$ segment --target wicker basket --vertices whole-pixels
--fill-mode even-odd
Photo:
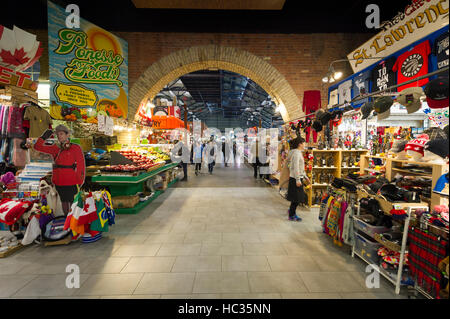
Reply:
[[[401,250],[401,246],[397,244],[387,240],[383,238],[384,237],[380,234],[374,234],[374,239],[381,244],[391,250],[396,252],[400,252]]]
[[[116,208],[132,208],[138,204],[139,202],[139,196],[137,195],[133,195],[135,196],[122,196],[112,197],[113,207]]]

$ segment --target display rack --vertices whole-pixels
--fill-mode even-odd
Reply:
[[[444,174],[448,172],[449,168],[448,164],[439,164],[424,162],[419,162],[407,160],[401,160],[389,158],[386,161],[386,177],[390,182],[394,178],[397,173],[403,175],[408,175],[420,177],[427,177],[431,178],[432,182],[431,188],[434,189],[438,179]],[[411,164],[419,166],[432,168],[430,173],[421,173],[408,171],[403,168],[405,164]],[[440,205],[445,204],[444,200],[445,200],[444,196],[440,196],[438,193],[432,192],[430,206]]]
[[[408,234],[411,216],[411,211],[419,209],[428,211],[428,204],[423,202],[417,203],[389,203],[383,197],[376,195],[371,195],[358,189],[358,199],[366,197],[370,197],[382,202],[381,206],[384,214],[391,216],[389,208],[402,209],[406,211],[407,215],[406,219],[404,220],[402,240],[400,250],[400,261],[395,279],[392,278],[387,271],[379,267],[375,268],[381,275],[394,285],[396,294],[400,293],[402,275],[404,266],[405,256],[407,249],[407,244]],[[356,251],[356,241],[352,248],[352,257],[357,256],[370,265],[374,263],[365,258],[360,253]],[[389,249],[392,246],[384,244],[373,236],[366,233],[365,234]],[[360,205],[357,205],[357,216],[360,216]]]
[[[384,165],[386,164],[386,157],[384,156],[374,155],[362,155],[360,158],[360,167],[359,165],[360,170],[360,174],[365,175],[368,173],[382,174],[385,172],[377,170],[376,170],[370,166],[370,163],[371,159],[380,159],[382,160]]]
[[[92,177],[92,181],[104,185],[108,187],[113,198],[117,196],[132,196],[144,191],[146,182],[150,179],[158,175],[169,171],[178,166],[178,163],[170,163],[151,172],[141,174],[137,176],[108,176],[98,175]],[[121,208],[115,209],[117,214],[136,214],[144,208],[161,194],[165,191],[163,190],[170,187],[177,181],[176,177],[172,180],[167,182],[162,190],[156,190],[150,198],[144,202],[140,202],[132,208]]]
[[[312,187],[306,190],[306,193],[308,197],[308,205],[313,208],[321,206],[313,203],[313,199],[315,195],[316,191],[318,191],[329,186],[330,182],[321,182],[315,178],[320,174],[334,175],[332,177],[342,178],[340,177],[346,175],[350,172],[355,172],[359,170],[359,166],[347,166],[343,167],[343,159],[351,155],[356,160],[355,162],[359,161],[360,156],[368,152],[368,150],[362,149],[352,149],[348,150],[336,149],[332,149],[328,150],[312,150],[313,158],[326,158],[333,157],[333,164],[327,167],[328,163],[322,164],[320,166],[316,165],[312,167],[312,171],[307,173],[312,183]]]

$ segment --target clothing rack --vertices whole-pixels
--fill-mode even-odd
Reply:
[[[349,102],[342,103],[334,105],[330,108],[326,109],[328,110],[337,108],[341,106],[347,106],[351,103],[361,100],[374,96],[380,96],[380,94],[390,91],[404,85],[416,82],[422,79],[428,78],[432,76],[450,71],[448,66],[438,70],[434,71],[422,76],[401,83],[396,85],[391,86],[385,89],[370,93],[362,96],[360,95],[354,98]],[[297,121],[299,120],[315,114],[315,112],[313,113],[307,114],[291,120],[289,122]],[[388,92],[388,94],[393,94],[397,95],[400,93],[394,93]],[[346,111],[354,111],[353,107],[352,109]],[[289,123],[284,124],[288,125]]]

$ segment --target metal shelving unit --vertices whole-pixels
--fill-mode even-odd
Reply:
[[[418,209],[424,209],[428,211],[428,204],[423,204],[417,203],[413,204],[401,203],[396,204],[392,204],[398,209],[406,209],[407,217],[404,222],[403,233],[400,254],[400,260],[397,272],[396,280],[393,280],[385,270],[379,269],[379,273],[382,275],[395,286],[395,293],[398,294],[400,293],[401,285],[401,281],[404,265],[408,235],[410,220],[412,211]],[[356,240],[352,248],[352,257],[357,256],[370,265],[374,263],[368,261],[355,251]],[[361,206],[357,205],[357,216],[361,215],[360,214],[360,207]],[[388,212],[384,211],[385,214],[391,216]]]

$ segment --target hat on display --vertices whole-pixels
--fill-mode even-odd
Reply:
[[[447,136],[448,139],[449,137],[449,125],[448,125],[446,126],[445,126],[443,130]]]
[[[374,108],[374,103],[372,102],[367,102],[363,104],[360,110],[362,115],[362,117],[361,119],[363,120],[368,118],[372,112]]]
[[[408,141],[401,139],[394,139],[392,146],[390,150],[391,152],[395,153],[399,153],[405,150],[405,147],[408,142]]]
[[[449,86],[448,77],[441,76],[431,81],[429,81],[424,90],[425,94],[427,97],[427,103],[430,108],[444,108],[449,106]]]
[[[323,127],[320,121],[316,120],[313,123],[312,128],[317,132],[323,131],[322,130]]]
[[[423,134],[412,140],[407,143],[405,147],[405,151],[413,151],[418,153],[424,156],[424,149],[425,145],[429,140],[429,139],[428,135],[424,134]]]
[[[385,119],[389,117],[391,113],[389,108],[388,110],[382,113],[378,113],[377,118],[378,121],[380,121]]]
[[[386,112],[390,109],[393,104],[393,101],[391,97],[387,96],[383,96],[376,99],[374,103],[374,109],[377,113],[379,115]]]
[[[420,109],[422,105],[420,99],[420,98],[423,94],[423,89],[420,87],[411,87],[401,91],[400,95],[397,98],[397,102],[406,107],[408,115],[409,114],[413,113],[420,110]]]
[[[324,125],[328,124],[328,123],[332,118],[332,117],[331,113],[327,111],[328,112],[324,112],[320,117],[319,120],[321,121],[322,125]]]
[[[447,139],[435,139],[429,141],[425,144],[424,149],[428,151],[445,159],[445,158],[449,156],[449,140]]]
[[[439,139],[448,139],[448,137],[444,130],[438,127],[432,127],[425,130],[424,133],[428,135],[430,140]]]
[[[67,134],[71,133],[70,132],[70,130],[65,126],[61,124],[59,125],[55,128],[55,132],[63,131],[64,132]]]
[[[443,175],[437,180],[434,190],[433,188],[433,191],[439,193],[446,195],[449,195],[449,173],[447,173]]]

